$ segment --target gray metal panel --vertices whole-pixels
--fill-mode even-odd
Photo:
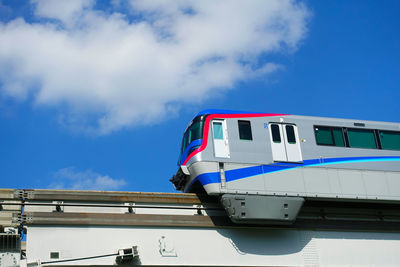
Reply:
[[[257,176],[250,177],[252,178],[250,179],[244,179],[240,180],[237,182],[230,182],[226,184],[226,187],[227,191],[232,192],[238,191],[239,192],[245,192],[256,193],[254,194],[260,193],[260,194],[264,191],[265,185],[265,178],[261,175]],[[228,171],[233,170],[237,168],[238,164],[232,163],[225,163],[224,165],[225,167],[225,171]],[[241,168],[245,168],[257,166],[258,165],[250,164],[240,164]]]
[[[257,176],[254,176],[248,179],[243,179],[235,181],[229,182],[228,182],[226,186],[227,192],[237,192],[246,193],[263,194],[264,189],[265,185],[265,179],[266,178],[261,175]]]
[[[228,216],[232,221],[237,223],[254,224],[293,224],[296,219],[301,207],[304,202],[304,199],[300,197],[281,197],[271,196],[249,195],[225,194],[221,198],[221,202],[227,212]]]
[[[306,192],[305,186],[302,174],[298,169],[291,169],[293,170],[282,171],[269,174],[264,176],[266,181],[265,186],[265,190],[272,192],[287,193],[298,194],[296,193]]]
[[[340,178],[340,183],[342,187],[342,195],[346,197],[356,197],[354,196],[366,198],[366,192],[365,187],[363,183],[363,179],[362,174],[360,171],[352,170],[338,170],[339,180]]]
[[[342,190],[338,173],[338,170],[336,169],[327,169],[326,172],[329,181],[331,192],[333,195],[334,196],[338,196],[342,194]]]
[[[195,162],[188,167],[190,174],[187,178],[186,186],[185,187],[191,186],[193,183],[195,178],[204,173],[212,173],[219,172],[219,166],[218,162],[216,162],[198,161],[200,162]],[[217,185],[209,185],[205,187],[204,187],[207,193],[211,195],[219,194],[220,192],[220,188],[219,184]]]
[[[385,175],[389,190],[389,196],[395,197],[399,197],[400,195],[400,182],[399,173],[390,172],[386,172]]]
[[[363,171],[362,174],[367,196],[370,198],[378,198],[386,196],[390,195],[389,194],[389,189],[386,182],[386,173],[379,171]]]
[[[189,168],[191,178],[195,178],[199,175],[204,173],[208,173],[219,172],[218,163],[219,162],[208,162],[204,161],[206,162],[197,162],[192,164]]]
[[[262,130],[259,124],[263,124],[260,119],[255,118],[249,119],[243,118],[245,119],[228,119],[227,121],[228,131],[230,135],[230,140],[231,158],[230,162],[257,163],[266,162],[271,161],[271,155],[266,153],[268,150],[269,141],[268,143],[266,136],[267,129]],[[251,121],[253,139],[252,141],[244,140],[239,140],[238,121],[240,120],[247,120]]]
[[[226,193],[250,194],[267,195],[285,195],[318,198],[338,198],[358,200],[374,199],[381,200],[400,200],[400,194],[397,184],[400,180],[400,172],[393,172],[375,171],[352,169],[344,169],[320,167],[306,167],[302,168],[296,168],[275,172],[262,174],[226,182]],[[226,163],[226,169],[230,170],[246,168],[255,165]]]
[[[332,193],[331,186],[330,187],[329,177],[327,174],[327,169],[323,168],[304,168],[302,172],[303,174],[306,192],[317,195],[327,193]]]

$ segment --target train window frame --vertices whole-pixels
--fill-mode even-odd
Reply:
[[[317,145],[325,146],[338,147],[348,147],[348,144],[345,132],[345,128],[336,126],[316,125],[314,125],[314,132],[315,140]],[[319,139],[318,140],[317,131],[320,129],[328,130],[330,135],[331,142],[330,144],[326,143],[321,143]],[[335,138],[334,130],[339,130],[341,133],[341,140],[343,143],[343,145],[339,145],[337,142],[338,140],[339,139]]]
[[[388,150],[399,151],[400,149],[400,147],[396,149],[384,148],[384,143],[382,141],[381,134],[385,132],[388,133],[392,133],[400,135],[400,132],[399,131],[385,130],[379,129],[381,130],[376,130],[376,133],[379,141],[380,147],[380,149],[384,150]]]
[[[332,133],[331,128],[330,126],[320,126],[314,125],[314,134],[316,142],[317,145],[330,146],[335,146],[333,137]],[[324,130],[329,130],[330,138],[331,143],[321,143],[320,140],[317,135],[317,131],[321,130],[319,129]]]
[[[348,142],[348,146],[349,148],[366,149],[381,149],[378,142],[376,133],[376,129],[369,129],[351,128],[346,128],[346,134]],[[349,131],[358,132],[368,132],[372,133],[374,139],[375,147],[364,147],[352,146],[351,143],[351,139],[349,135]]]
[[[213,121],[212,123],[213,139],[216,140],[224,140],[223,126],[223,122],[221,121]],[[215,126],[218,125],[218,127]]]
[[[278,123],[271,123],[270,125],[271,129],[272,141],[275,143],[280,143],[282,142],[280,130],[279,125]],[[274,128],[276,128],[273,126],[276,126],[278,131],[278,135],[274,134],[277,132],[274,132]],[[275,139],[275,137],[278,137],[278,139]]]
[[[381,134],[382,132],[398,134],[400,135],[400,131],[396,131],[383,129],[372,129],[370,128],[364,129],[349,127],[338,126],[318,125],[314,125],[314,134],[315,140],[317,145],[325,146],[350,148],[361,149],[372,149],[385,150],[400,151],[400,147],[397,149],[384,148],[385,146],[381,139]],[[351,146],[350,144],[348,132],[349,130],[362,131],[368,131],[373,134],[375,143],[375,147],[361,147]],[[316,130],[318,128],[322,128],[329,129],[331,134],[331,139],[333,142],[333,144],[323,144],[318,142]],[[341,130],[344,146],[338,146],[334,137],[333,132],[336,128]]]
[[[245,141],[253,141],[251,122],[252,121],[246,120],[238,120],[238,127],[239,135],[239,139]]]
[[[294,125],[285,125],[285,129],[287,141],[290,144],[296,144],[296,136],[295,132]],[[288,129],[291,129],[289,132]]]

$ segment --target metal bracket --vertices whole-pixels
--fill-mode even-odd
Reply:
[[[14,194],[14,199],[22,199],[24,195],[24,190],[14,190],[13,196]]]
[[[20,224],[24,222],[24,218],[25,216],[20,213],[13,213],[12,216],[12,223],[15,223]]]
[[[159,250],[160,254],[164,257],[177,257],[177,254],[175,250],[174,245],[171,241],[167,240],[165,236],[161,236],[161,237],[159,240]]]
[[[64,212],[64,204],[63,206],[64,202],[62,201],[53,201],[53,204],[55,204],[55,210],[52,211],[54,212]]]
[[[5,233],[8,234],[17,235],[17,229],[13,227],[5,227],[4,230]]]
[[[224,194],[221,198],[221,202],[231,220],[236,223],[251,224],[293,224],[304,202],[304,198],[300,197],[284,197],[272,196],[250,195],[246,195]]]
[[[24,221],[26,223],[32,223],[33,222],[33,218],[31,214],[27,214],[29,215],[25,216]]]
[[[226,181],[225,172],[224,163],[220,162],[219,165],[219,169],[221,182],[220,185],[221,189],[225,189],[226,187]]]
[[[18,190],[14,190],[13,196],[14,194],[14,199],[33,199],[34,193],[34,191],[30,190],[26,190],[16,189]]]
[[[125,203],[124,206],[126,206],[128,208],[128,212],[126,213],[135,214],[136,214],[136,210],[135,206],[136,204],[132,202],[127,202],[129,203]]]
[[[26,199],[33,199],[35,194],[36,193],[32,190],[24,190],[24,194]]]
[[[193,208],[196,209],[194,215],[205,215],[204,212],[203,208],[204,209],[205,208],[201,205],[193,205]]]
[[[124,249],[120,249],[118,250],[118,254],[116,258],[116,263],[119,264],[129,264],[133,262],[134,260],[138,260],[139,256],[137,246],[132,246],[132,247]]]

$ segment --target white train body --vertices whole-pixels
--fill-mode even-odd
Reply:
[[[253,216],[257,217],[267,209],[273,220],[293,222],[304,201],[336,201],[394,203],[400,203],[400,123],[394,123],[313,117],[277,114],[247,113],[220,111],[205,111],[198,114],[185,131],[178,172],[172,179],[177,189],[187,192],[196,192],[203,187],[208,195],[222,195],[222,202],[233,220],[239,220],[238,208],[246,202],[247,209],[243,217],[249,219]],[[230,214],[229,208],[236,209],[236,216]],[[286,208],[290,211],[275,211]]]

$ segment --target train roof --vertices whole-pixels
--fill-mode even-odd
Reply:
[[[298,118],[309,120],[324,120],[332,122],[332,121],[353,122],[358,123],[379,124],[394,125],[398,125],[400,130],[400,122],[375,121],[359,119],[350,119],[338,118],[330,117],[308,116],[302,115],[282,114],[278,114],[276,115],[283,116],[292,116]],[[194,117],[205,115],[219,114],[222,115],[233,114],[254,115],[259,114],[257,115],[263,114],[268,115],[268,113],[262,112],[255,112],[243,111],[235,110],[215,109],[208,109],[201,111]]]
[[[266,112],[253,112],[243,111],[233,110],[215,109],[205,109],[207,110],[200,111],[196,116],[215,114],[261,114]]]

